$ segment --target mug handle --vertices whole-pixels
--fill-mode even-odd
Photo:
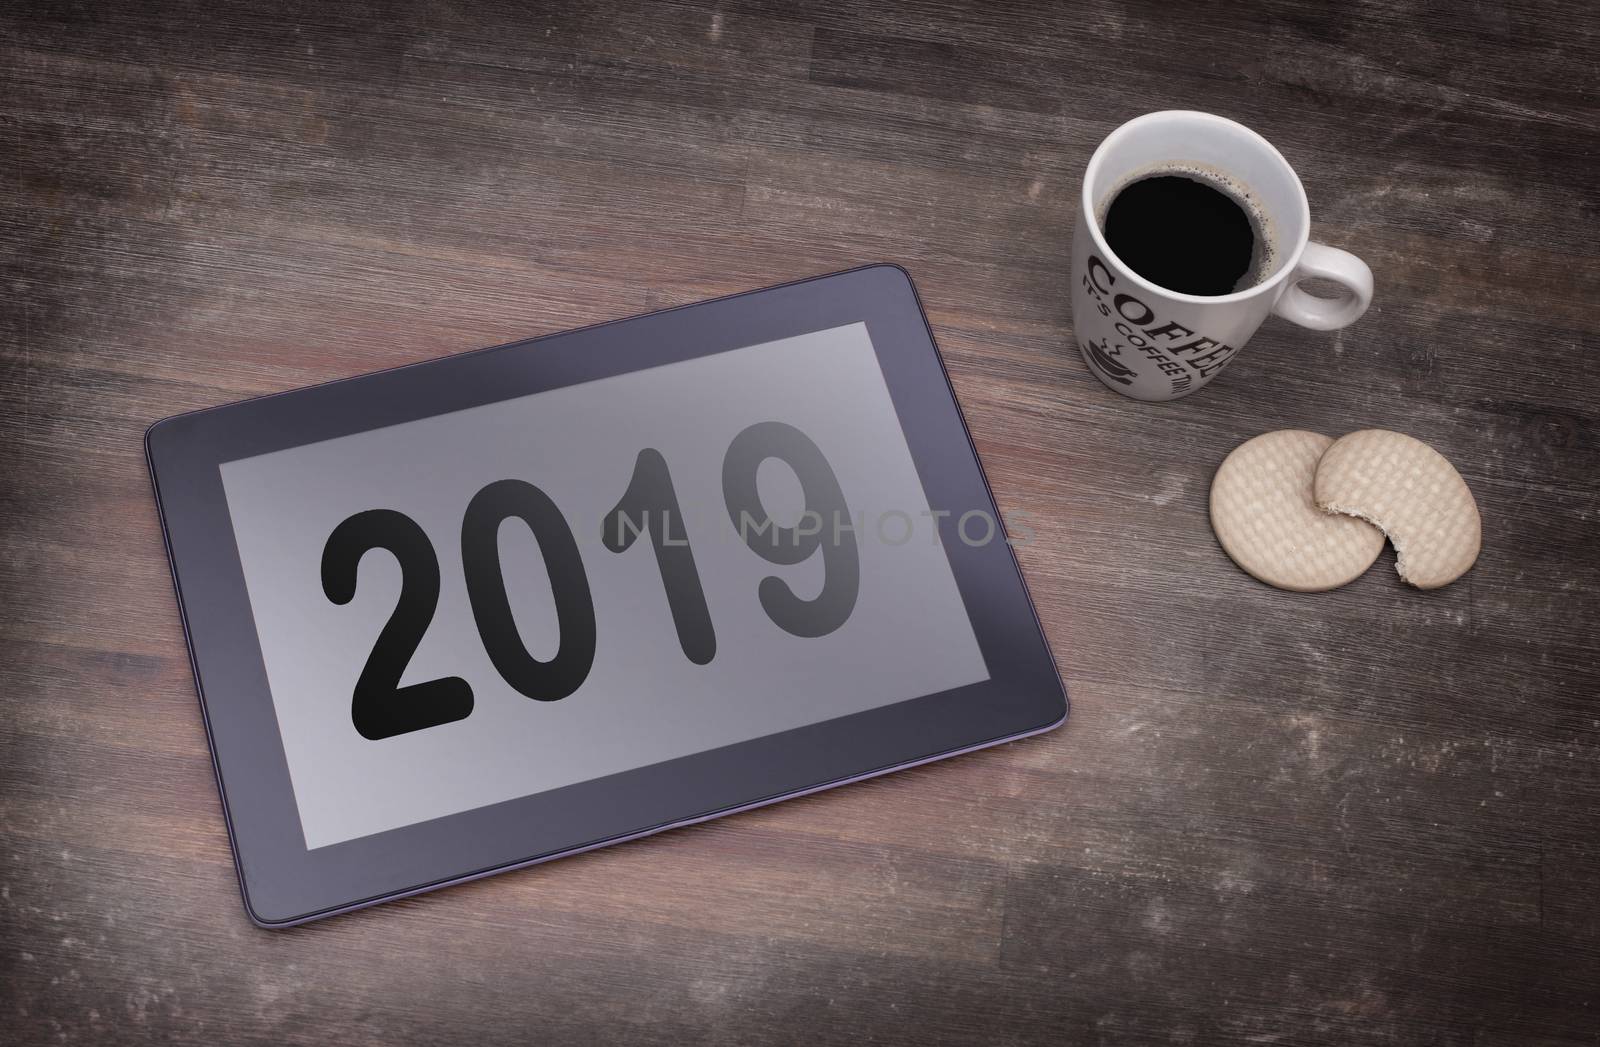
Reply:
[[[1315,242],[1308,242],[1285,291],[1272,307],[1274,313],[1298,324],[1316,330],[1332,330],[1344,327],[1361,317],[1370,305],[1373,292],[1373,276],[1367,264],[1352,253]],[[1300,281],[1312,278],[1328,279],[1343,286],[1344,294],[1330,300],[1310,294],[1299,287]]]

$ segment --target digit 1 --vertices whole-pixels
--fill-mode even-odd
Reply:
[[[647,529],[682,651],[694,665],[709,664],[716,652],[716,635],[666,460],[658,450],[648,447],[639,452],[629,485],[618,504],[604,517],[602,541],[611,552],[620,553],[631,547],[638,535]]]
[[[725,456],[722,481],[728,515],[746,545],[769,562],[781,565],[801,563],[820,548],[824,562],[824,583],[817,597],[804,601],[777,575],[762,579],[757,594],[771,621],[792,635],[817,638],[837,630],[851,615],[859,595],[860,579],[859,553],[853,529],[849,529],[849,511],[835,473],[820,449],[804,432],[789,424],[771,421],[753,424],[736,435]],[[756,481],[758,467],[768,458],[776,458],[788,464],[800,482],[806,500],[803,518],[816,525],[805,529],[776,526],[761,503]],[[830,541],[823,542],[824,530],[831,531]]]

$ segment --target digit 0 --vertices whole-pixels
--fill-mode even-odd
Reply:
[[[475,622],[487,654],[505,681],[525,696],[540,701],[557,701],[575,692],[592,669],[596,646],[596,625],[593,601],[584,567],[571,530],[557,506],[540,488],[520,480],[505,479],[486,485],[470,501],[462,523],[461,544],[466,585]],[[519,634],[508,599],[499,552],[498,532],[502,521],[515,517],[528,526],[537,540],[550,581],[560,633],[559,649],[553,659],[544,662],[530,655]]]

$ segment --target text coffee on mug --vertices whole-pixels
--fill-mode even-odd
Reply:
[[[1301,181],[1282,155],[1261,136],[1234,121],[1201,112],[1167,111],[1144,115],[1117,128],[1096,149],[1085,172],[1073,246],[1073,323],[1078,344],[1092,372],[1111,389],[1148,402],[1178,399],[1203,387],[1222,370],[1272,312],[1318,331],[1340,328],[1358,319],[1370,304],[1374,280],[1367,265],[1351,253],[1309,241],[1309,207]],[[1343,289],[1339,298],[1317,298],[1298,285],[1311,277],[1332,281]]]

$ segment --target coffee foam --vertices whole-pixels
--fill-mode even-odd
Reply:
[[[1109,206],[1121,192],[1133,183],[1154,177],[1170,175],[1188,178],[1211,186],[1226,194],[1245,211],[1254,232],[1251,263],[1246,276],[1234,287],[1234,292],[1247,290],[1264,282],[1277,271],[1279,256],[1276,226],[1247,185],[1218,168],[1195,161],[1169,160],[1159,162],[1137,169],[1120,179],[1098,204],[1095,213],[1096,224],[1103,236]]]

